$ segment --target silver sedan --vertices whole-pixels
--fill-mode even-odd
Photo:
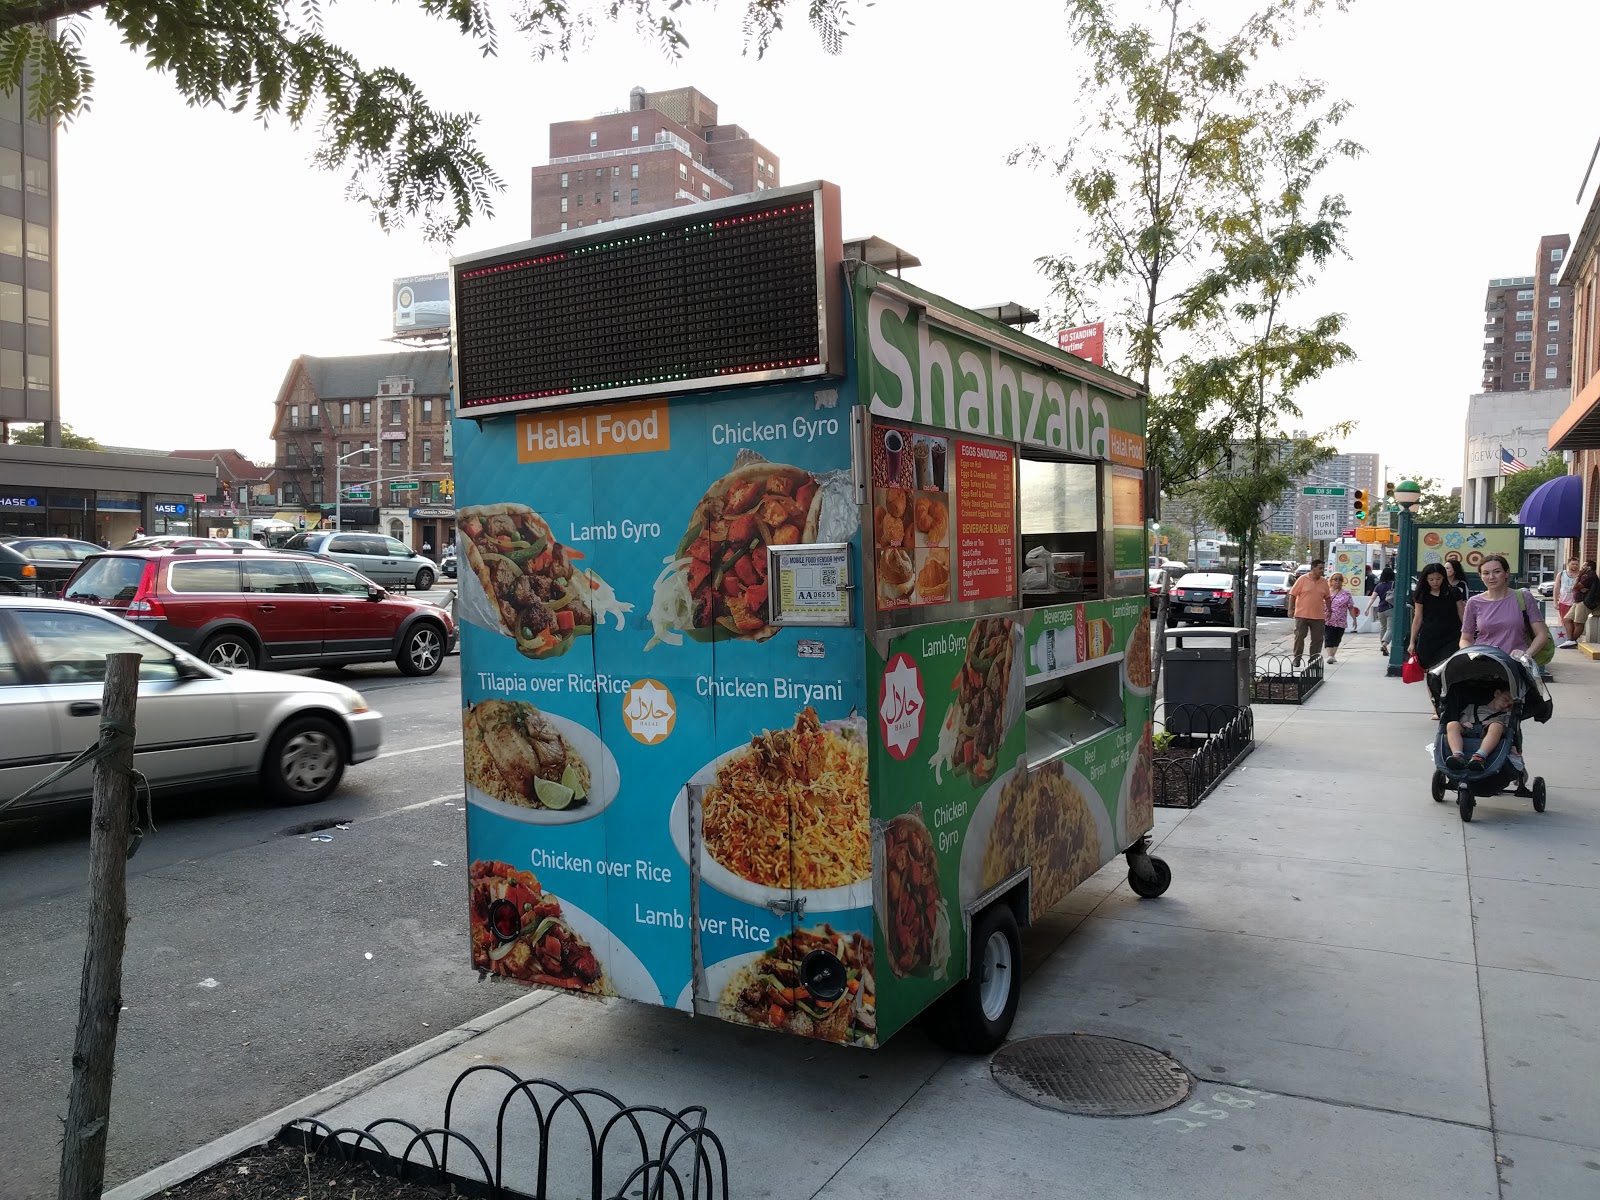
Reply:
[[[0,597],[0,807],[52,773],[98,739],[106,656],[130,651],[142,655],[136,718],[135,767],[154,789],[177,789],[233,781],[259,782],[278,801],[292,805],[323,800],[337,788],[346,766],[376,757],[382,740],[382,719],[355,690],[332,682],[297,675],[216,668],[114,616],[88,606],[40,599]],[[6,810],[7,816],[35,806],[81,799],[92,793],[92,770],[84,766]]]

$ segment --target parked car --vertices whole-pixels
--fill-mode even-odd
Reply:
[[[227,543],[221,539],[207,537],[186,535],[153,535],[133,539],[115,548],[121,550],[144,549],[168,549],[182,547],[217,549],[228,549]]]
[[[1187,572],[1187,567],[1180,571],[1176,571],[1163,567],[1147,569],[1147,586],[1150,599],[1150,611],[1153,619],[1156,615],[1159,604],[1159,598],[1162,588],[1162,576],[1166,576],[1168,590],[1170,591],[1176,579]]]
[[[101,553],[103,548],[97,544],[79,539],[64,537],[38,537],[25,536],[6,539],[6,543],[19,552],[34,560],[79,562],[92,555]]]
[[[1256,612],[1261,613],[1288,616],[1290,577],[1289,571],[1260,571],[1254,575],[1254,585],[1256,592]]]
[[[1554,599],[1555,580],[1552,578],[1539,583],[1534,589],[1535,595],[1540,599],[1546,601],[1550,601]]]
[[[9,544],[0,544],[0,595],[35,595],[40,593],[39,581],[40,575],[38,566],[31,560],[17,551]]]
[[[107,655],[127,651],[141,654],[134,765],[155,790],[187,788],[233,780],[258,780],[280,803],[297,804],[323,800],[336,789],[347,766],[375,758],[382,741],[382,718],[352,688],[316,678],[218,669],[202,663],[173,645],[105,611],[41,598],[0,597],[0,805],[12,800],[97,739]],[[80,768],[10,810],[8,814],[85,798],[92,793],[93,770]]]
[[[1292,560],[1260,560],[1254,566],[1253,573],[1270,572],[1292,572],[1296,565]]]
[[[1180,578],[1174,586],[1171,599],[1171,624],[1183,623],[1231,625],[1235,623],[1234,584],[1232,575],[1219,573],[1191,572]]]
[[[445,552],[439,563],[440,574],[447,578],[456,579],[458,574],[458,567],[456,551],[453,547]]]
[[[284,550],[313,555],[345,564],[378,583],[389,586],[409,586],[423,591],[431,588],[437,577],[437,569],[430,559],[396,539],[373,533],[312,531],[295,535],[285,544]]]
[[[458,630],[448,611],[426,602],[392,594],[342,564],[305,555],[243,550],[216,551],[187,548],[105,552],[85,562],[64,591],[64,599],[93,605],[127,618],[141,628],[193,652],[216,667],[278,669],[393,660],[406,675],[433,675],[454,645]]]

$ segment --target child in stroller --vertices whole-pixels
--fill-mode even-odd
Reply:
[[[1530,777],[1522,756],[1522,719],[1528,715],[1541,722],[1550,718],[1552,706],[1522,662],[1494,646],[1474,645],[1459,650],[1433,669],[1429,682],[1438,697],[1440,716],[1434,747],[1435,770],[1431,788],[1434,801],[1444,801],[1447,792],[1454,792],[1462,821],[1471,821],[1476,799],[1510,790],[1520,797],[1531,798],[1536,812],[1546,810],[1546,789],[1543,777]]]

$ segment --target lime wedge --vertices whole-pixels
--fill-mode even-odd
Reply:
[[[579,774],[575,766],[569,763],[565,768],[560,782],[564,786],[572,789],[576,799],[580,801],[586,799],[586,794],[581,782]]]
[[[540,778],[535,780],[536,797],[545,808],[553,810],[565,810],[572,802],[575,794],[574,789],[556,781]]]

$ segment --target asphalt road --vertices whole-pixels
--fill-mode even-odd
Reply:
[[[335,795],[319,805],[282,809],[247,790],[216,791],[156,801],[157,827],[128,866],[130,914],[107,1171],[110,1187],[374,1062],[517,997],[522,990],[478,981],[468,963],[459,719],[459,658],[451,657],[431,679],[406,679],[393,667],[370,666],[320,674],[357,686],[387,718],[383,756],[352,769]],[[0,1191],[7,1199],[54,1196],[76,1018],[87,899],[87,818],[79,810],[0,825],[0,926],[6,930],[0,977],[0,1096]],[[302,827],[335,819],[348,825],[314,841]]]

